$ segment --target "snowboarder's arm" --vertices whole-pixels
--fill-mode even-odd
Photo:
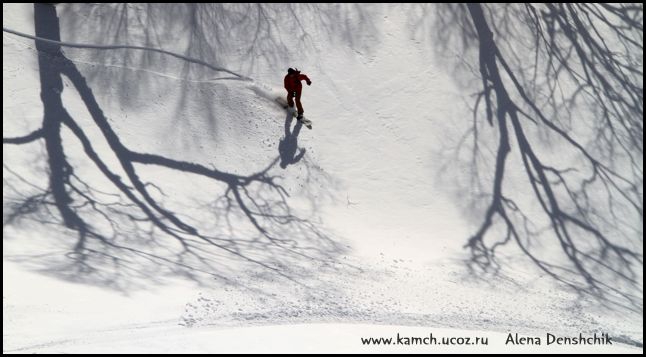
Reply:
[[[300,75],[299,76],[299,81],[301,80],[305,80],[308,85],[312,84],[311,83],[311,81],[306,75],[302,74]]]

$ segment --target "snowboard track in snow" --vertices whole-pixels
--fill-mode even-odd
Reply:
[[[91,49],[106,50],[125,49],[151,51],[160,53],[184,60],[191,63],[199,64],[217,72],[223,72],[231,74],[242,80],[250,80],[252,79],[224,68],[215,66],[201,60],[176,53],[156,48],[143,46],[123,45],[106,45],[84,44],[74,43],[59,41],[31,35],[3,27],[3,32],[10,33],[15,35],[33,40],[66,47]]]

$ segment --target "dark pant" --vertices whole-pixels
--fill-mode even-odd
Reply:
[[[287,96],[287,100],[289,107],[293,107],[294,105],[294,98],[295,98],[297,110],[298,110],[298,114],[303,114],[304,112],[300,99],[301,95],[301,91],[296,91],[294,92],[289,92]],[[295,97],[293,97],[293,93],[296,93]]]

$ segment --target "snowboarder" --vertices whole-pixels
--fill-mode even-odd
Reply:
[[[302,90],[302,86],[301,81],[305,80],[308,86],[311,85],[311,81],[305,74],[301,74],[298,69],[289,68],[287,74],[284,79],[284,86],[288,93],[287,98],[288,106],[293,109],[294,105],[294,98],[295,98],[298,114],[297,119],[302,121],[304,111],[300,99]]]

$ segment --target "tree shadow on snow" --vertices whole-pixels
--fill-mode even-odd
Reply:
[[[350,4],[227,3],[93,4],[58,4],[62,29],[67,40],[85,43],[104,44],[128,44],[166,49],[208,62],[232,68],[237,72],[250,76],[259,71],[265,74],[268,68],[275,69],[276,86],[282,86],[282,75],[288,67],[299,65],[304,53],[322,53],[321,44],[332,43],[336,46],[353,48],[367,53],[374,48],[376,30],[374,17],[369,16],[368,11],[380,5]],[[180,61],[149,51],[113,50],[109,52],[83,49],[77,54],[74,49],[65,49],[70,60],[77,58],[102,65],[98,67],[115,66],[122,70],[107,75],[102,71],[93,71],[91,65],[85,73],[92,83],[97,76],[100,82],[108,82],[121,87],[116,93],[122,105],[136,107],[136,91],[152,87],[145,82],[155,80],[140,74],[148,68],[176,77],[172,90],[179,86],[175,118],[182,119],[180,112],[188,102],[199,102],[202,109],[207,111],[209,122],[215,127],[217,123],[217,114],[212,106],[212,93],[205,91],[194,91],[190,83],[195,81],[212,82],[225,78],[187,61]],[[144,85],[132,87],[133,76]],[[301,68],[307,72],[314,69]]]
[[[458,191],[472,193],[471,210],[475,207],[480,218],[479,226],[465,246],[471,253],[470,265],[474,274],[498,273],[505,268],[495,254],[512,244],[545,274],[584,295],[594,296],[611,308],[625,308],[640,314],[643,310],[643,192],[643,85],[640,56],[643,51],[642,5],[574,4],[508,4],[504,5],[446,4],[437,6],[438,16],[433,30],[439,51],[460,53],[457,74],[463,87],[473,88],[473,117],[462,119],[472,124],[453,150],[450,166],[455,166],[455,172],[470,172],[469,185]]]
[[[249,175],[232,174],[197,163],[182,161],[159,155],[131,150],[120,139],[103,112],[86,80],[72,61],[65,56],[58,45],[36,41],[44,116],[41,128],[23,137],[3,138],[3,144],[23,145],[35,142],[44,142],[49,178],[48,187],[29,191],[5,183],[5,187],[13,196],[5,194],[3,226],[20,226],[21,221],[34,221],[64,236],[74,231],[78,237],[65,257],[51,254],[45,257],[15,256],[13,260],[30,264],[42,272],[73,281],[105,286],[124,291],[163,284],[166,278],[182,276],[201,284],[213,285],[213,279],[225,284],[244,286],[244,281],[236,278],[240,263],[249,271],[268,271],[267,280],[282,279],[305,285],[318,266],[328,266],[346,249],[308,219],[299,217],[290,206],[288,191],[280,184],[281,178],[271,174],[271,169],[280,161],[295,163],[297,157],[287,158],[287,152],[266,165],[263,170]],[[169,175],[183,175],[185,180],[202,184],[205,197],[200,197],[200,201],[211,214],[211,219],[192,218],[190,213],[171,207],[171,197],[158,185],[143,178],[142,167],[159,169]],[[62,101],[63,77],[67,78],[78,93],[101,137],[111,149],[109,153],[96,149],[96,139],[91,139],[86,128],[68,113]],[[62,130],[69,131],[82,148],[84,155],[114,190],[110,192],[93,186],[94,180],[84,176],[65,153]],[[55,7],[44,4],[34,4],[36,36],[59,41],[59,25]],[[290,150],[295,147],[298,127],[290,134],[286,125],[286,142]],[[5,165],[5,172],[23,184],[29,181]]]

